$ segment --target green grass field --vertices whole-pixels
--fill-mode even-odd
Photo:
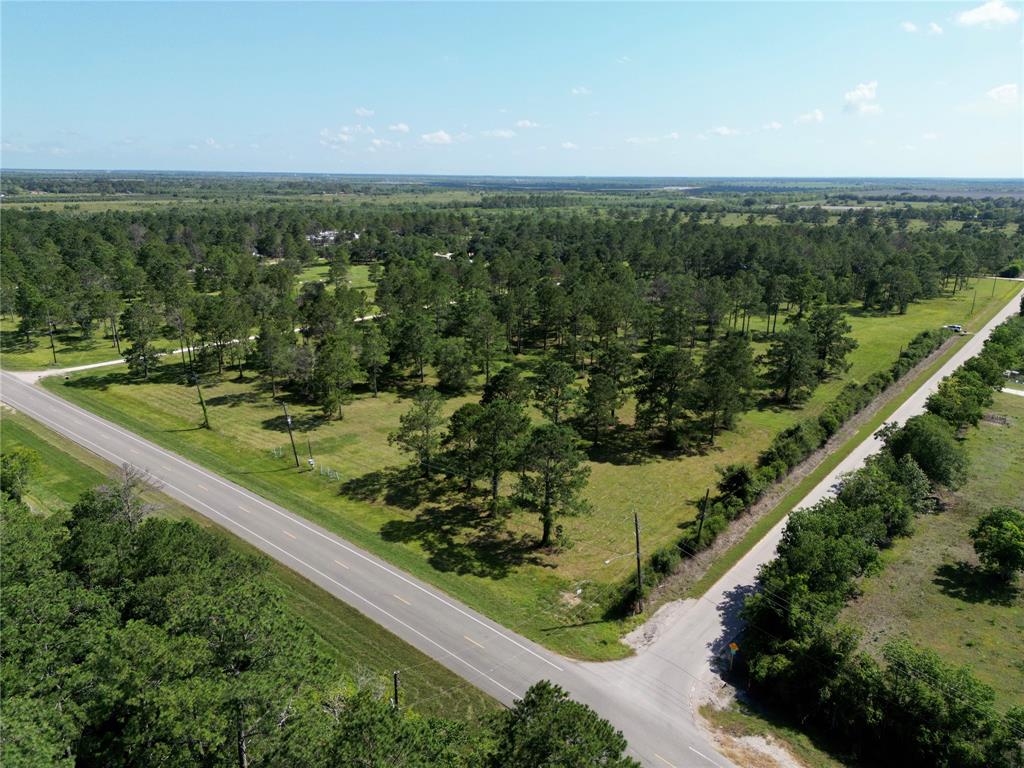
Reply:
[[[362,291],[366,294],[368,304],[372,304],[375,297],[376,285],[369,280],[369,266],[364,264],[358,264],[350,266],[348,278],[351,287]],[[319,262],[305,268],[298,276],[298,282],[301,284],[314,281],[327,282],[330,267],[324,262]]]
[[[847,607],[843,618],[863,628],[865,647],[875,652],[890,638],[901,635],[935,650],[949,663],[969,666],[977,677],[995,689],[1000,708],[1024,702],[1024,586],[1019,581],[1014,589],[1000,586],[981,571],[968,534],[978,518],[994,506],[1006,505],[1024,509],[1024,397],[998,393],[989,414],[1007,419],[1005,424],[987,420],[968,432],[964,441],[972,459],[968,483],[949,497],[944,511],[917,519],[913,536],[899,541],[883,554],[883,571],[863,581],[864,595]]]
[[[97,328],[90,338],[85,338],[76,330],[61,329],[53,335],[58,363],[54,364],[49,337],[46,333],[32,333],[32,344],[27,344],[23,335],[17,332],[17,321],[6,318],[0,321],[0,367],[10,370],[40,370],[48,368],[63,368],[111,360],[119,357],[111,336],[106,335],[104,327]],[[164,352],[179,346],[168,340],[159,340],[155,346]]]
[[[348,606],[285,567],[161,493],[150,491],[147,499],[159,507],[157,514],[192,519],[228,541],[239,550],[267,560],[271,581],[283,591],[290,609],[298,619],[305,622],[321,640],[323,649],[336,660],[352,681],[389,683],[391,671],[400,670],[407,699],[421,713],[473,719],[498,707],[495,701]],[[42,459],[40,468],[31,484],[31,495],[26,499],[32,508],[46,514],[69,507],[81,493],[104,482],[116,471],[115,467],[30,419],[4,408],[0,450],[6,451],[16,446],[25,446],[38,452]]]
[[[823,385],[802,409],[769,408],[747,412],[733,431],[722,435],[711,453],[677,458],[655,455],[593,462],[587,495],[593,506],[592,515],[563,521],[574,546],[554,556],[533,549],[539,526],[534,517],[514,512],[496,532],[445,485],[425,483],[407,469],[410,462],[385,440],[408,405],[409,391],[382,394],[377,400],[362,393],[347,407],[344,421],[324,421],[316,409],[298,402],[289,403],[303,443],[308,439],[319,464],[337,474],[328,476],[289,469],[288,442],[279,407],[271,402],[269,388],[252,380],[238,384],[231,373],[203,388],[214,431],[193,430],[200,417],[194,391],[178,385],[173,369],[146,385],[129,378],[123,368],[81,373],[68,382],[48,380],[49,389],[205,465],[364,546],[438,586],[512,628],[559,651],[584,658],[615,658],[629,652],[618,640],[622,624],[601,620],[613,587],[629,575],[633,541],[632,512],[639,513],[646,552],[677,539],[680,525],[693,519],[700,496],[719,478],[715,468],[736,461],[754,461],[778,431],[822,409],[848,378],[861,379],[894,361],[901,346],[921,330],[956,321],[977,328],[1016,290],[1016,283],[1000,282],[990,300],[991,284],[980,280],[974,315],[969,318],[973,291],[912,306],[906,316],[877,317],[855,313],[850,319],[861,346],[851,355],[852,368],[846,376]],[[448,414],[478,393],[446,401]],[[633,407],[627,403],[621,417],[630,421]]]

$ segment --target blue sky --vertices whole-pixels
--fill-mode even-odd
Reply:
[[[1024,176],[1021,82],[1024,63],[1022,3],[977,0],[963,3],[820,2],[527,4],[358,3],[2,3],[2,165],[11,168],[84,168],[542,175]]]

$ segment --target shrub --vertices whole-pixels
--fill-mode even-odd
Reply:
[[[678,565],[681,559],[681,554],[678,545],[670,545],[654,552],[651,558],[651,567],[657,573],[663,575],[668,575],[672,573]]]
[[[1013,580],[1017,571],[1024,571],[1024,512],[1008,507],[1000,507],[994,509],[979,520],[977,524],[970,534],[976,551],[982,562],[1008,582]]]

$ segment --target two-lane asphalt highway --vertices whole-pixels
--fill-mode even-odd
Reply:
[[[628,737],[632,753],[649,767],[729,765],[715,754],[690,713],[687,695],[694,681],[680,668],[643,679],[621,665],[585,664],[565,659],[510,631],[427,584],[287,510],[163,448],[33,385],[34,375],[0,372],[0,394],[4,402],[116,465],[130,464],[148,472],[161,486],[163,492],[214,521],[339,598],[500,701],[510,704],[539,679],[550,679],[612,721]]]
[[[715,751],[698,724],[691,703],[704,686],[715,685],[711,662],[738,630],[736,597],[752,587],[759,566],[771,558],[786,521],[779,524],[701,598],[668,606],[672,620],[653,623],[660,627],[652,641],[632,658],[601,664],[569,661],[506,629],[432,587],[251,492],[128,431],[33,386],[39,374],[0,372],[0,396],[4,402],[117,465],[128,463],[146,470],[162,484],[164,492],[198,511],[325,589],[499,700],[509,704],[539,679],[550,679],[608,719],[629,739],[631,753],[648,766],[686,768],[732,765]],[[1020,292],[892,415],[898,423],[922,411],[927,397],[941,379],[978,352],[993,328],[1017,310]],[[825,496],[840,476],[857,468],[879,447],[873,437],[863,442],[800,503],[803,507]]]

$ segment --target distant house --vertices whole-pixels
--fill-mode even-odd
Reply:
[[[307,241],[314,245],[318,245],[320,246],[334,243],[339,233],[337,230],[321,230],[321,231],[306,236]]]

